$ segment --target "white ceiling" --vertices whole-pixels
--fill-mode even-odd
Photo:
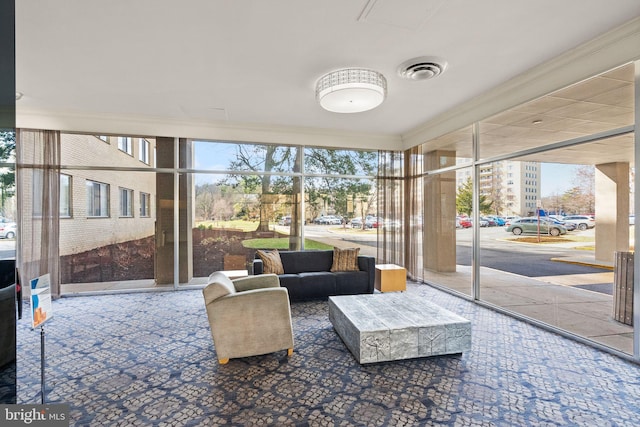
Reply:
[[[24,95],[16,107],[21,110],[101,114],[137,119],[149,118],[247,126],[265,125],[334,132],[360,132],[399,136],[412,131],[431,119],[524,72],[640,15],[640,0],[542,0],[530,1],[498,0],[482,1],[470,0],[110,0],[16,1],[16,87]],[[315,81],[327,72],[344,67],[368,67],[382,72],[388,80],[388,98],[380,107],[365,113],[339,114],[323,111],[314,99]],[[396,68],[407,59],[425,55],[440,56],[448,61],[448,70],[436,79],[418,82],[399,79]]]

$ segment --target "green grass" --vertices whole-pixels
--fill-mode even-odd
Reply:
[[[270,249],[289,250],[289,238],[261,238],[259,239],[252,239],[244,240],[242,243],[244,247],[255,249]],[[312,240],[305,239],[304,245],[306,250],[328,250],[333,249],[333,246]]]
[[[259,222],[257,221],[235,220],[231,220],[229,221],[196,221],[195,228],[202,226],[202,227],[207,228],[210,226],[213,228],[222,229],[236,229],[241,230],[245,232],[253,231],[257,229]]]

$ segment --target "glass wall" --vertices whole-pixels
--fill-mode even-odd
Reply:
[[[361,247],[363,252],[375,256],[377,223],[375,174],[378,156],[376,152],[322,149],[259,144],[195,141],[186,139],[74,134],[63,134],[61,140],[60,209],[61,224],[60,259],[63,293],[128,289],[150,289],[204,284],[211,273],[218,270],[251,272],[256,249],[331,249],[335,246]],[[359,223],[357,215],[365,219]]]
[[[466,295],[539,324],[627,354],[633,353],[633,327],[616,316],[621,283],[616,283],[616,255],[634,250],[634,185],[634,65],[628,64],[483,120],[476,124],[477,159],[473,155],[470,130],[465,155],[461,156],[459,146],[454,151],[459,159],[447,169],[446,156],[438,156],[421,172],[415,168],[407,174],[410,196],[420,173],[424,192],[423,211],[422,252],[413,253],[407,263],[415,277]],[[443,219],[456,217],[455,264],[448,273],[442,266],[443,245],[452,240]],[[448,147],[442,141],[460,140],[448,135],[406,152],[411,160],[425,153],[443,153]],[[455,213],[447,211],[443,189],[451,169],[455,174],[455,206]],[[429,227],[437,231],[429,235]],[[410,232],[406,238],[415,239]]]
[[[60,274],[62,293],[66,294],[86,291],[126,289],[131,287],[146,288],[155,286],[157,253],[169,239],[166,235],[156,244],[155,226],[156,220],[157,174],[150,168],[149,147],[155,144],[154,139],[78,134],[61,134],[60,213]],[[166,265],[169,269],[174,265],[170,262]]]
[[[472,273],[473,171],[471,167],[472,143],[472,128],[468,127],[429,142],[408,152],[407,171],[408,188],[407,192],[410,226],[407,240],[411,242],[407,250],[408,257],[407,264],[409,272],[412,277],[443,286],[466,295],[471,295]]]
[[[372,223],[376,213],[374,174],[377,166],[377,153],[353,150],[337,150],[307,147],[293,147],[197,141],[193,143],[195,185],[194,249],[193,253],[194,277],[204,277],[216,270],[251,270],[256,249],[298,250],[303,249],[331,249],[335,247],[361,247],[361,253],[375,254],[377,224]],[[223,259],[208,259],[203,263],[201,251],[219,254]],[[201,269],[195,268],[202,263]]]

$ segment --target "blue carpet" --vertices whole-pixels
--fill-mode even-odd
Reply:
[[[484,308],[425,285],[408,284],[408,293],[429,297],[432,301],[472,321],[472,350],[463,354],[359,366],[328,322],[327,301],[293,303],[295,353],[288,359],[285,351],[231,361],[226,365],[218,365],[200,290],[65,298],[53,302],[54,318],[46,324],[47,402],[70,404],[72,425],[157,426],[306,426],[636,426],[640,425],[640,366]],[[40,403],[40,330],[31,330],[28,317],[18,322],[18,403]]]

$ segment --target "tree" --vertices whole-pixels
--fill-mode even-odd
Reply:
[[[12,164],[11,166],[0,169],[0,208],[2,215],[5,215],[5,206],[6,200],[14,196],[15,192],[15,166]],[[0,163],[12,161],[15,157],[16,139],[15,132],[11,131],[2,131],[0,134]]]
[[[291,177],[278,175],[277,172],[288,173],[302,171],[300,147],[280,147],[265,145],[238,144],[235,160],[231,161],[230,170],[251,171],[257,174],[233,174],[229,176],[238,182],[249,186],[251,182],[260,196],[260,222],[257,231],[268,231],[270,208],[274,203],[282,203],[284,196],[289,196],[288,202],[291,207],[291,236],[298,236],[301,216],[300,207],[301,181],[298,176]],[[372,183],[364,180],[334,178],[335,175],[373,175],[377,166],[377,153],[371,152],[314,148],[305,148],[305,166],[307,174],[324,175],[305,179],[305,193],[308,198],[307,205],[311,211],[323,209],[325,202],[334,208],[337,214],[348,214],[348,201],[364,195],[371,196]]]
[[[473,209],[473,188],[470,176],[466,182],[461,185],[458,189],[456,199],[456,208],[459,213],[471,216]],[[487,213],[491,212],[492,202],[488,202],[486,196],[480,194],[479,199],[479,209],[481,213]]]
[[[305,154],[305,161],[306,172],[320,174],[325,176],[306,180],[307,184],[305,190],[309,197],[311,205],[317,205],[323,202],[334,208],[336,214],[346,216],[354,212],[349,212],[349,201],[361,200],[366,197],[370,203],[375,195],[372,191],[373,183],[365,179],[346,179],[334,178],[335,175],[374,175],[377,169],[377,153],[373,152],[326,149],[309,149]]]
[[[195,188],[195,195],[196,215],[205,220],[227,220],[233,217],[234,213],[234,195],[222,184],[209,184],[197,185]]]
[[[574,213],[593,213],[595,210],[595,166],[591,165],[582,165],[577,167],[574,176],[573,183],[579,197],[578,203],[579,209]]]
[[[279,183],[276,181],[282,181],[281,177],[273,177],[270,173],[277,172],[289,172],[294,169],[295,159],[298,155],[296,151],[300,148],[294,147],[281,147],[269,145],[261,145],[237,144],[236,159],[231,162],[230,169],[242,171],[267,172],[259,177],[260,197],[260,212],[259,223],[257,231],[269,231],[269,211],[270,201],[275,200],[271,195],[277,194],[274,190],[273,185]],[[246,188],[255,186],[256,183],[255,176],[240,174],[231,174],[230,177],[237,179],[240,183],[244,183]],[[292,212],[292,224],[294,221],[293,214]]]

